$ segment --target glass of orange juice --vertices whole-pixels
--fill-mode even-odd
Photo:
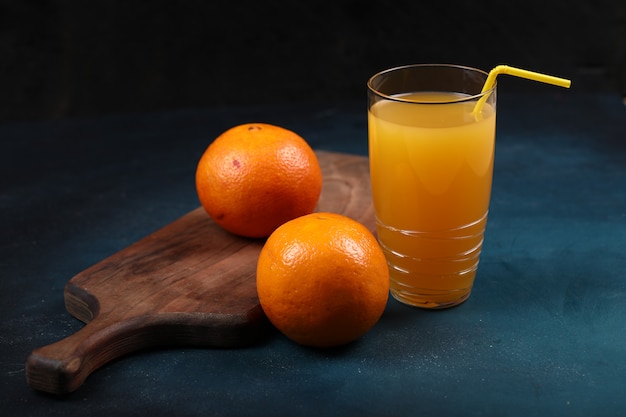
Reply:
[[[489,73],[474,68],[443,64],[417,64],[393,68],[375,74],[368,80],[368,131],[370,171],[378,238],[387,258],[390,274],[390,292],[394,298],[405,304],[431,309],[452,307],[465,301],[470,295],[478,266],[487,219],[491,191],[495,144],[496,112],[496,88],[480,93]],[[481,97],[486,97],[478,112],[473,111]]]

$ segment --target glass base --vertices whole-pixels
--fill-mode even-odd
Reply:
[[[390,292],[393,298],[402,303],[414,307],[429,309],[444,309],[453,307],[461,304],[468,299],[471,293],[471,288],[469,289],[458,290],[454,292],[436,293],[432,292],[427,294],[422,294],[411,292],[407,292],[391,288]]]

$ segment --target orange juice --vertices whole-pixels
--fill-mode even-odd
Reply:
[[[391,292],[394,297],[409,304],[427,307],[445,307],[462,302],[469,296],[477,269],[487,218],[491,189],[495,142],[495,109],[487,104],[482,111],[482,117],[476,118],[472,112],[476,103],[459,94],[445,93],[416,93],[396,97],[392,100],[381,100],[372,105],[369,112],[369,154],[373,196],[377,222],[377,234],[388,260],[391,277]]]

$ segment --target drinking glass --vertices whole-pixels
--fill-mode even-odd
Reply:
[[[372,76],[368,82],[368,140],[371,182],[379,242],[385,253],[390,272],[390,292],[394,298],[405,304],[431,309],[452,307],[465,301],[470,296],[479,262],[487,220],[491,191],[495,144],[496,112],[496,86],[481,93],[488,74],[480,69],[448,64],[415,64],[387,69]],[[481,106],[475,106],[482,97]]]

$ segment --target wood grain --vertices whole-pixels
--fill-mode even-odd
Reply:
[[[58,394],[71,392],[79,388],[91,373],[113,359],[141,349],[171,346],[241,347],[256,343],[266,334],[269,324],[260,306],[256,292],[255,274],[257,257],[265,240],[238,237],[223,230],[212,221],[202,208],[197,208],[179,219],[71,278],[64,289],[65,302],[68,312],[87,324],[76,333],[53,344],[35,349],[26,361],[26,381],[33,389]],[[369,180],[368,162],[366,157],[318,151],[324,179],[322,193],[316,211],[330,211],[344,214],[364,224],[373,231],[375,227]]]

